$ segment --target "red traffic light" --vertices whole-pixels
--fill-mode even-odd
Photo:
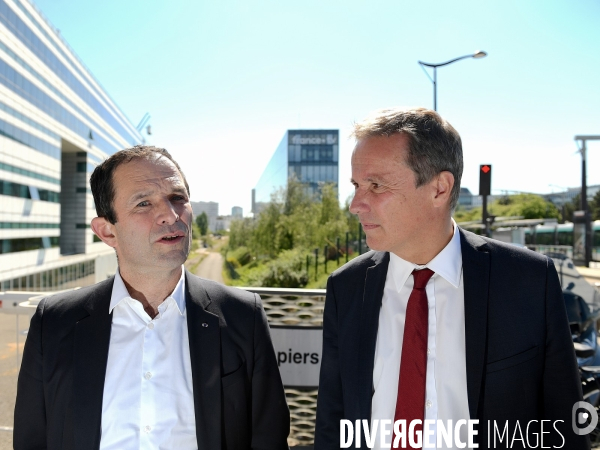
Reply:
[[[479,195],[486,196],[491,195],[491,186],[492,164],[481,164],[480,167],[480,176]]]

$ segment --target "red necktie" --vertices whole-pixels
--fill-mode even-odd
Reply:
[[[424,421],[424,416],[427,358],[428,328],[428,305],[425,287],[434,272],[427,268],[413,271],[414,285],[408,301],[405,319],[397,400],[394,421],[406,419],[406,441],[408,448],[418,448],[410,446],[408,438],[408,430],[411,421],[417,419]],[[422,430],[422,426],[415,426],[414,430]],[[392,438],[396,439],[394,432]]]

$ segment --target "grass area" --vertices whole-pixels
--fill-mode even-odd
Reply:
[[[226,235],[219,238],[217,238],[210,236],[206,238],[207,243],[211,251],[220,252],[223,247],[229,242],[229,236]]]
[[[345,264],[345,258],[340,258],[339,266],[336,261],[328,261],[327,266],[327,273],[325,273],[325,269],[322,261],[319,265],[316,280],[315,277],[314,265],[310,268],[309,273],[309,283],[304,287],[307,289],[325,289],[329,275],[334,271],[341,267]],[[353,257],[349,259],[350,261]]]
[[[306,268],[306,255],[284,254],[274,260],[252,261],[244,265],[239,264],[229,251],[224,262],[222,274],[225,284],[232,286],[290,287],[299,287],[309,289],[326,289],[327,279],[331,273],[345,264],[345,258],[340,258],[339,264],[334,260],[328,260],[326,270],[321,257],[315,276],[314,258],[309,264],[308,274]],[[353,255],[350,260],[357,256]]]
[[[202,248],[200,240],[192,240],[192,250],[189,255],[184,265],[187,270],[194,274],[195,274],[196,270],[199,265],[209,254]]]

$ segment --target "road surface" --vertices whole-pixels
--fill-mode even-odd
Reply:
[[[19,329],[17,346],[17,316],[0,313],[0,449],[12,449],[12,437],[13,415],[16,392],[17,376],[24,343],[26,336],[22,333],[29,328],[29,316],[24,315],[20,315],[18,319],[18,325]],[[19,361],[17,364],[17,348],[18,350]]]
[[[202,278],[209,279],[224,284],[224,281],[222,276],[223,262],[223,258],[221,254],[217,252],[210,252],[206,258],[200,263],[195,272],[196,275]]]

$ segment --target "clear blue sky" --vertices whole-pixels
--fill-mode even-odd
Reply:
[[[77,0],[36,0],[37,7],[49,19],[135,125],[149,111],[153,130],[150,143],[168,148],[182,166],[190,182],[193,200],[218,201],[221,214],[229,214],[232,206],[239,205],[249,212],[251,191],[283,135],[288,128],[339,128],[341,133],[340,170],[340,195],[342,202],[352,191],[350,183],[351,125],[372,110],[392,106],[432,106],[432,85],[416,60],[438,63],[482,49],[488,52],[488,58],[464,60],[438,70],[438,111],[457,128],[463,139],[465,169],[462,185],[478,193],[478,164],[493,163],[493,189],[544,193],[581,183],[580,158],[573,137],[577,134],[600,134],[600,3],[596,0],[555,1],[375,1],[207,1],[107,0],[92,2]],[[600,184],[600,141],[588,145],[588,184]]]

